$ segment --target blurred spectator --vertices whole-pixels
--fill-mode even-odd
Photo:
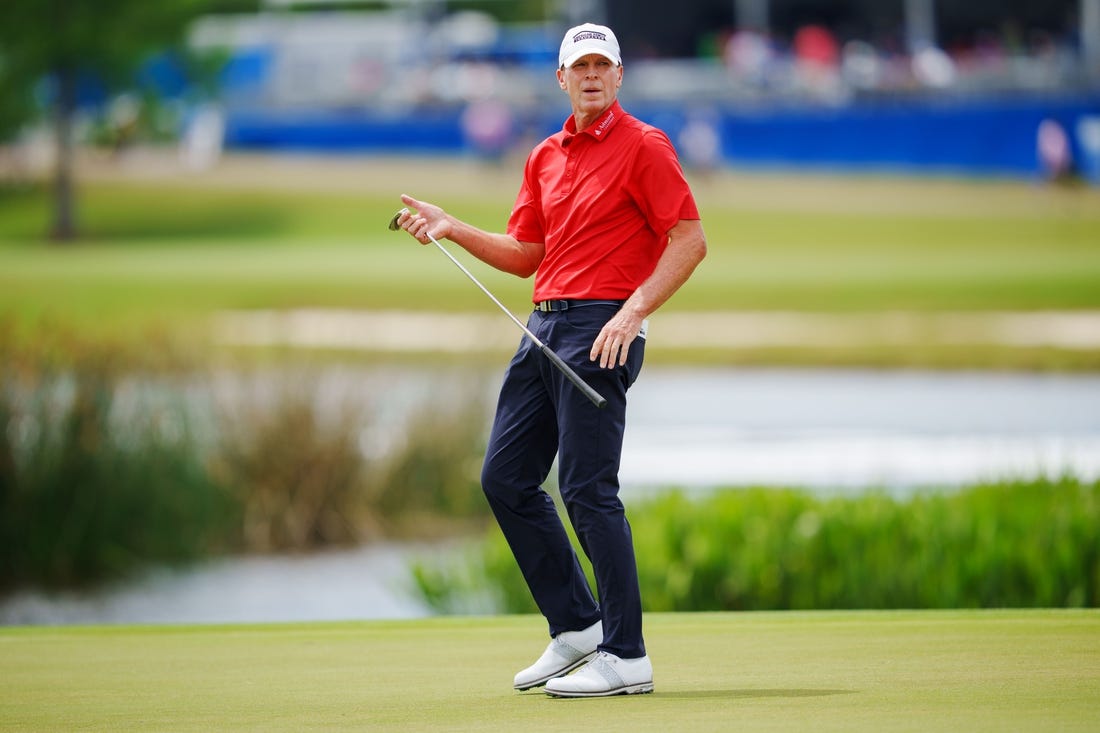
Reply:
[[[844,44],[841,54],[841,75],[844,82],[855,89],[874,89],[880,86],[884,78],[882,61],[877,50],[869,42],[852,40]]]
[[[796,31],[793,42],[793,50],[800,63],[809,66],[829,69],[836,66],[839,58],[838,45],[831,31],[823,26],[817,25],[807,25],[800,28]]]
[[[225,125],[224,114],[216,105],[203,105],[197,109],[186,126],[181,140],[180,153],[181,161],[186,169],[194,171],[206,170],[217,164],[221,157],[224,139]]]
[[[761,87],[765,84],[775,53],[768,40],[763,34],[750,30],[738,30],[730,35],[723,50],[723,59],[727,68],[739,81],[752,86]]]
[[[506,154],[514,136],[514,122],[511,108],[499,99],[474,99],[465,107],[460,120],[462,130],[468,146],[481,157],[497,161]]]
[[[141,103],[134,94],[120,94],[110,101],[107,111],[107,121],[112,149],[116,156],[120,156],[136,142],[141,114]]]
[[[1091,115],[1078,119],[1076,127],[1076,138],[1078,142],[1080,153],[1080,159],[1078,165],[1079,171],[1085,179],[1094,184],[1100,185],[1100,115],[1095,116]]]
[[[696,114],[691,116],[681,130],[677,139],[678,147],[682,160],[687,168],[703,175],[708,175],[720,166],[722,157],[721,138],[716,122],[708,115]]]
[[[940,48],[930,45],[919,49],[914,53],[911,61],[913,74],[918,83],[926,87],[941,89],[953,86],[957,79],[956,65],[949,55]]]
[[[839,46],[832,32],[826,27],[819,25],[807,25],[799,28],[794,35],[792,46],[795,58],[795,71],[800,89],[812,96],[827,100],[837,100],[844,95],[839,70]]]
[[[1072,168],[1072,154],[1068,136],[1064,128],[1058,121],[1049,118],[1042,120],[1038,127],[1037,134],[1037,152],[1040,168],[1048,180],[1056,181],[1065,179],[1070,175]]]

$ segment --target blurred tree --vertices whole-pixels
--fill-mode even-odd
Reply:
[[[36,101],[49,109],[57,148],[57,159],[53,182],[54,204],[50,235],[61,242],[74,239],[77,233],[73,179],[73,121],[78,102],[78,83],[87,77],[117,88],[128,83],[137,67],[154,53],[179,42],[192,18],[209,13],[258,9],[260,0],[4,0],[0,7],[0,139],[8,140],[38,113]]]

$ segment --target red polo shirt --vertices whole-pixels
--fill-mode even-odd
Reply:
[[[699,220],[698,210],[669,138],[660,130],[626,114],[617,100],[595,124],[578,134],[573,116],[568,117],[562,130],[537,145],[526,162],[523,181],[506,230],[520,242],[544,242],[546,253],[535,275],[533,300],[566,299],[626,299],[653,271],[668,242],[668,232],[679,220]]]

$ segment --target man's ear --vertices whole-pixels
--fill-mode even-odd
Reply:
[[[562,68],[559,68],[556,72],[557,77],[560,87],[563,91],[566,90],[566,84],[564,72]]]

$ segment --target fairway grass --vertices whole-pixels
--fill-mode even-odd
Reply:
[[[1100,723],[1100,611],[1014,611],[648,614],[647,643],[655,668],[655,694],[594,700],[555,700],[538,691],[515,693],[511,688],[512,675],[542,651],[546,623],[534,616],[433,618],[425,620],[328,624],[176,627],[8,628],[0,630],[0,730],[318,731],[545,731],[600,730],[647,731],[792,730],[882,731],[1095,730]]]
[[[230,155],[208,172],[185,171],[164,152],[121,159],[86,154],[78,165],[81,241],[64,247],[43,242],[50,218],[46,184],[0,187],[0,321],[33,336],[63,327],[94,340],[141,344],[154,337],[186,335],[192,352],[203,351],[224,312],[313,310],[496,313],[492,304],[442,257],[385,227],[403,191],[443,205],[472,224],[496,231],[504,227],[521,176],[522,158],[487,166],[468,159]],[[708,238],[708,257],[660,314],[788,313],[863,318],[885,313],[921,322],[954,314],[1016,312],[1094,314],[1100,306],[1100,189],[1013,181],[724,171],[708,176],[690,172]],[[999,343],[990,338],[949,343],[921,327],[900,342],[870,335],[854,344],[714,346],[681,350],[669,358],[691,362],[994,368],[1096,369],[1100,349]],[[458,252],[485,285],[515,313],[529,308],[532,282],[501,273]]]

